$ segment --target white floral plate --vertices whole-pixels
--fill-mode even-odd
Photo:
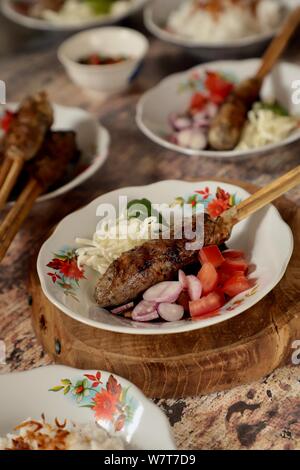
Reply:
[[[1,412],[0,429],[0,436],[3,437],[8,433],[12,432],[16,425],[28,418],[40,419],[43,413],[48,423],[53,423],[56,417],[60,423],[66,419],[68,423],[74,422],[78,424],[97,423],[113,436],[121,437],[129,448],[149,450],[174,450],[175,446],[167,418],[160,409],[144,396],[136,386],[121,377],[102,371],[84,371],[62,366],[48,366],[25,372],[6,374],[0,375],[0,408]]]
[[[58,186],[54,189],[47,192],[37,199],[37,202],[45,201],[61,195],[75,188],[93,176],[100,168],[104,163],[108,155],[110,143],[110,137],[108,131],[98,123],[96,119],[89,113],[79,108],[60,106],[62,105],[53,105],[54,111],[54,121],[53,130],[72,130],[76,132],[76,139],[77,145],[80,151],[80,157],[78,162],[72,164],[72,169],[69,176]],[[0,106],[0,116],[7,109],[14,111],[19,106],[15,103],[9,103],[4,106]]]
[[[127,10],[117,14],[105,15],[101,17],[95,17],[95,19],[72,23],[59,23],[61,24],[52,23],[46,20],[32,17],[18,12],[15,7],[16,0],[1,0],[0,4],[0,8],[3,14],[12,21],[16,23],[29,28],[38,30],[61,31],[76,31],[81,29],[85,29],[98,26],[102,26],[116,23],[135,13],[143,7],[148,0],[134,0]],[[25,4],[26,0],[23,0]],[[27,0],[29,2],[32,0]]]
[[[168,149],[177,151],[183,154],[225,159],[227,158],[242,159],[253,156],[259,156],[264,153],[269,153],[300,139],[300,128],[294,132],[287,138],[281,142],[254,149],[246,150],[219,151],[209,150],[196,150],[185,148],[170,142],[169,137],[172,131],[169,121],[171,113],[182,113],[187,110],[192,96],[196,90],[202,87],[204,73],[208,70],[222,72],[230,76],[237,82],[255,75],[260,63],[260,59],[251,59],[240,61],[219,61],[202,64],[184,72],[172,75],[164,79],[156,86],[145,93],[138,102],[136,116],[137,125],[146,136],[158,144]],[[269,76],[265,79],[260,97],[264,100],[276,99],[292,115],[299,115],[299,104],[293,102],[291,98],[295,90],[292,85],[300,75],[300,66],[282,62],[277,65]]]
[[[183,197],[188,201],[192,196],[211,210],[216,205],[215,194],[219,185],[230,195],[231,204],[247,198],[248,192],[237,186],[209,181],[199,183],[169,180],[145,186],[120,189],[101,196],[85,207],[69,215],[61,221],[52,235],[42,246],[37,261],[37,269],[43,292],[52,303],[68,315],[79,321],[97,328],[123,333],[138,334],[164,334],[186,332],[215,324],[231,318],[245,311],[260,300],[275,287],[284,274],[293,250],[293,237],[290,229],[282,219],[276,208],[271,205],[236,226],[227,245],[231,248],[244,251],[249,261],[255,268],[250,276],[254,287],[234,298],[221,309],[218,315],[197,320],[185,319],[174,323],[162,322],[142,323],[111,314],[106,310],[98,307],[94,298],[94,290],[98,277],[97,273],[88,268],[82,273],[77,267],[75,250],[76,246],[75,241],[76,237],[90,239],[95,231],[97,221],[96,210],[100,203],[112,203],[117,209],[119,196],[127,196],[129,200],[147,198],[154,203],[171,203],[177,197]]]

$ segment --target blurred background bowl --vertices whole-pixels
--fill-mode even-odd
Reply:
[[[154,0],[144,8],[144,21],[147,28],[154,36],[164,41],[183,48],[188,52],[200,59],[205,61],[246,58],[261,56],[263,52],[276,33],[276,30],[263,34],[257,34],[257,35],[220,43],[214,43],[195,40],[167,31],[165,27],[167,23],[170,13],[179,7],[185,0]],[[295,6],[296,0],[278,0],[286,12]]]
[[[121,27],[106,27],[89,30],[79,33],[66,40],[59,48],[58,53],[58,57],[72,81],[78,85],[84,88],[105,93],[116,93],[126,89],[137,76],[149,47],[149,42],[142,34],[132,29]],[[82,58],[92,54],[98,54],[110,57],[116,57],[121,56],[126,58],[121,62],[110,65],[87,65],[79,63]]]

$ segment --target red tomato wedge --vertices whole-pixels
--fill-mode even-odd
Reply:
[[[228,272],[233,274],[234,272],[239,271],[246,272],[248,268],[248,264],[245,260],[244,258],[226,258],[221,268],[223,272]]]
[[[190,107],[191,110],[195,111],[199,111],[206,105],[207,101],[207,97],[201,93],[200,92],[196,92],[193,96],[191,100]]]
[[[242,274],[237,272],[231,278],[226,281],[223,287],[223,292],[229,296],[230,297],[234,297],[239,294],[247,290],[251,287],[250,283],[243,273]]]
[[[1,120],[1,127],[4,132],[6,132],[10,129],[9,128],[14,116],[14,113],[8,110],[6,110],[4,115]]]
[[[209,263],[204,263],[197,276],[200,281],[202,285],[202,293],[204,296],[215,290],[218,284],[218,274],[213,264]]]
[[[212,246],[207,246],[202,248],[199,252],[199,258],[202,265],[206,263],[210,263],[216,268],[217,268],[222,265],[222,264],[225,260],[220,250],[217,245],[210,245]]]
[[[243,251],[235,250],[234,250],[228,249],[230,250],[223,251],[222,254],[224,258],[228,259],[245,258],[245,255]]]
[[[215,312],[224,305],[225,301],[224,296],[220,291],[215,291],[200,299],[201,300],[191,301],[189,304],[190,315],[193,317],[197,317],[206,315],[211,312]]]
[[[207,71],[206,74],[205,85],[206,89],[210,92],[210,96],[211,100],[217,104],[219,104],[223,102],[234,88],[234,85],[225,79],[219,74],[211,71]]]

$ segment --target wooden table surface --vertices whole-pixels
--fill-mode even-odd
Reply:
[[[135,106],[141,94],[168,74],[184,70],[196,64],[194,60],[175,47],[151,39],[151,49],[140,78],[127,93],[107,99],[105,97],[82,91],[69,81],[56,58],[56,48],[65,36],[43,33],[34,33],[15,26],[0,17],[0,78],[6,82],[8,101],[18,101],[28,93],[35,92],[39,89],[46,89],[51,99],[60,104],[81,107],[95,114],[111,134],[112,141],[109,158],[102,169],[88,182],[63,197],[35,206],[30,217],[16,238],[0,269],[0,339],[5,342],[7,353],[6,365],[0,365],[0,373],[25,370],[49,364],[50,360],[43,352],[35,338],[30,321],[30,308],[27,289],[27,272],[30,256],[47,230],[67,214],[101,194],[120,187],[146,184],[170,178],[181,179],[211,177],[239,179],[262,185],[299,164],[300,144],[295,144],[279,152],[237,163],[187,157],[161,148],[147,139],[137,128],[135,122]],[[178,447],[184,449],[300,449],[300,368],[292,365],[274,373],[258,382],[229,391],[201,397],[178,400],[156,400],[165,412],[170,420]],[[300,64],[299,35],[287,50],[286,59]],[[299,205],[300,188],[287,195]],[[140,18],[134,18],[129,25],[141,29]]]

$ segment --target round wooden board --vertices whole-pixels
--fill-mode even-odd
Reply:
[[[147,396],[155,398],[175,398],[205,394],[226,389],[256,380],[271,372],[278,367],[291,362],[293,341],[300,339],[300,209],[286,198],[279,198],[275,204],[283,217],[292,229],[295,241],[295,249],[285,276],[272,292],[251,309],[228,321],[201,330],[180,334],[151,336],[119,334],[89,327],[68,317],[47,300],[41,289],[36,270],[36,257],[34,258],[30,272],[30,290],[32,297],[32,318],[35,331],[44,348],[56,362],[82,369],[98,369],[107,370],[120,375],[135,383]],[[252,185],[235,182],[252,193],[256,188]]]

